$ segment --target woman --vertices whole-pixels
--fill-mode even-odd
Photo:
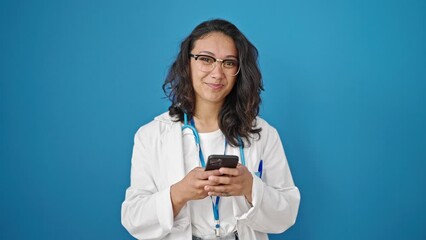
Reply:
[[[157,117],[151,122],[141,127],[136,134],[132,158],[131,185],[126,192],[126,198],[122,205],[122,223],[133,236],[139,239],[219,239],[268,239],[267,233],[281,233],[294,224],[298,212],[300,193],[294,185],[278,132],[261,118],[257,117],[261,100],[260,93],[263,89],[261,77],[257,62],[257,50],[234,25],[224,20],[217,19],[200,23],[182,43],[180,51],[163,85],[163,89],[171,101],[169,111]],[[204,157],[214,154],[237,155],[241,163],[235,168],[224,168],[208,171],[204,171]]]

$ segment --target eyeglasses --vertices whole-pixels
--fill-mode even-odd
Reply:
[[[230,76],[235,76],[239,73],[240,69],[238,60],[230,59],[220,59],[212,57],[213,56],[198,54],[190,54],[190,56],[194,58],[200,71],[205,72],[209,72],[213,70],[216,66],[216,62],[221,62],[221,66],[223,71],[225,75]]]

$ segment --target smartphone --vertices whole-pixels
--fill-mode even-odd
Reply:
[[[210,155],[208,158],[207,165],[206,163],[205,171],[214,170],[218,169],[222,167],[232,168],[236,168],[237,165],[239,160],[238,156],[234,155]]]

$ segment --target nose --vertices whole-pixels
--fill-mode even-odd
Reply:
[[[222,67],[222,61],[216,61],[214,64],[214,66],[210,74],[212,77],[216,78],[220,78],[224,77],[224,73]]]

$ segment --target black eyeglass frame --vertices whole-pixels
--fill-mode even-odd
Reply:
[[[239,60],[224,59],[216,58],[212,56],[204,54],[190,54],[190,57],[193,57],[197,62],[199,57],[205,57],[213,59],[215,61],[212,63],[212,67],[210,71],[214,70],[214,69],[216,66],[217,62],[221,62],[221,65],[222,69],[226,68],[225,66],[224,68],[224,63],[229,62],[236,63],[238,64],[238,68],[237,72],[233,75],[229,75],[231,76],[235,76],[239,73],[241,68],[239,62]]]

